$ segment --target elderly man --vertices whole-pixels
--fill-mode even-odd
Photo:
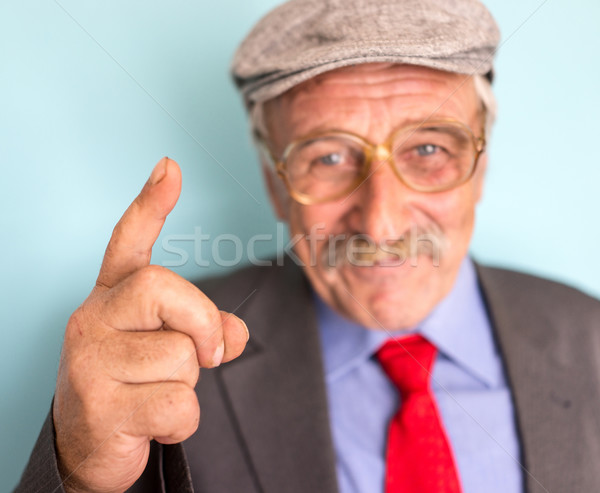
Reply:
[[[253,268],[195,286],[167,270],[149,265],[151,248],[180,193],[181,177],[177,164],[166,158],[157,164],[147,184],[114,229],[95,289],[68,322],[54,402],[18,491],[145,491],[374,493],[600,491],[600,475],[594,466],[600,445],[598,363],[599,302],[569,288],[524,275],[477,266],[467,257],[477,203],[481,197],[487,158],[485,148],[495,111],[490,85],[498,31],[488,11],[475,0],[291,0],[264,18],[241,45],[232,68],[250,113],[269,191],[277,214],[288,223],[295,240],[294,257],[281,266]]]

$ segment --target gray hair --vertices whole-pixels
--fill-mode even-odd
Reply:
[[[475,75],[473,78],[476,93],[480,101],[483,111],[485,111],[485,124],[486,140],[489,141],[491,136],[491,132],[497,116],[497,102],[492,87],[491,83],[487,77],[480,75]]]
[[[473,78],[476,93],[480,101],[482,110],[485,112],[485,122],[486,140],[489,141],[491,135],[491,131],[497,115],[497,105],[495,96],[490,81],[486,76],[475,74]],[[265,140],[269,137],[265,117],[264,106],[264,102],[257,102],[250,107],[248,116],[251,129],[252,135],[259,136]]]

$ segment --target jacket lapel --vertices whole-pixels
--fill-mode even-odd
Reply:
[[[272,269],[270,276],[259,286],[258,291],[241,315],[247,323],[252,333],[250,350],[245,356],[223,367],[220,376],[234,414],[252,466],[262,490],[266,493],[303,493],[316,490],[321,493],[337,493],[337,485],[333,447],[331,438],[323,367],[317,323],[307,284],[298,268],[294,268]]]
[[[525,486],[528,493],[554,491],[585,491],[576,487],[585,475],[583,468],[587,461],[585,447],[581,445],[585,440],[583,401],[586,397],[577,383],[578,378],[570,367],[569,327],[553,318],[548,303],[548,284],[531,277],[500,270],[478,267],[481,284],[504,363],[509,384],[512,389],[517,425],[520,434]],[[552,302],[560,304],[562,300],[557,296]],[[543,300],[536,295],[545,293]]]

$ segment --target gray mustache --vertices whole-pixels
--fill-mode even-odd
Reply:
[[[349,264],[355,266],[368,267],[377,265],[382,266],[398,266],[410,261],[415,266],[418,256],[425,256],[433,261],[435,266],[439,266],[439,261],[447,243],[444,234],[437,228],[413,228],[405,233],[400,237],[375,240],[370,235],[358,234],[347,237],[343,235],[337,236],[329,240],[327,245],[323,248],[321,256],[321,265],[328,269],[337,268],[344,264]]]

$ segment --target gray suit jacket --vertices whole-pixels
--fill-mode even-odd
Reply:
[[[310,300],[310,291],[299,268],[288,265],[280,268],[250,268],[227,277],[202,283],[200,287],[222,309],[235,312],[247,322],[252,336],[242,357],[215,370],[203,370],[198,390],[202,411],[200,430],[180,446],[160,446],[154,442],[148,467],[131,492],[191,492],[193,483],[198,493],[337,493],[334,450],[329,428],[326,394],[316,320]],[[563,285],[504,270],[478,267],[479,280],[505,365],[508,381],[512,390],[520,439],[526,493],[564,493],[600,491],[600,349],[600,302]],[[56,465],[52,422],[48,418],[17,491],[53,491],[61,486]]]

